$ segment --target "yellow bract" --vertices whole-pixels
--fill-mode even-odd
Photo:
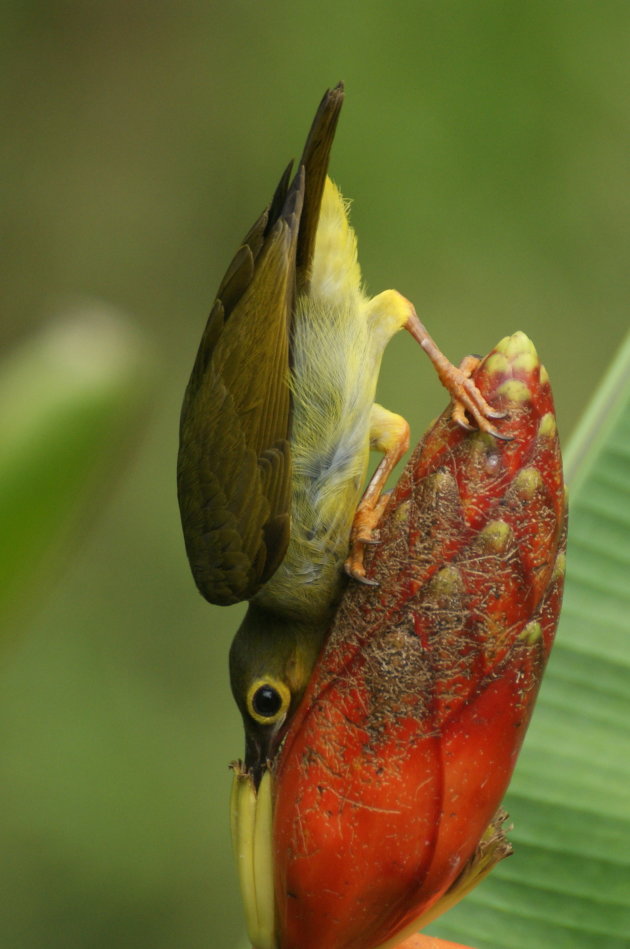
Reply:
[[[246,922],[247,933],[254,949],[276,949],[272,843],[272,814],[271,777],[268,771],[263,774],[257,793],[250,774],[244,771],[240,764],[233,766],[234,774],[230,806],[232,840]]]
[[[544,437],[554,437],[556,433],[556,421],[553,413],[549,412],[544,415],[539,424],[539,434]]]
[[[519,639],[524,641],[531,645],[539,640],[542,635],[542,629],[539,622],[535,621],[532,621],[527,624],[519,635]]]
[[[511,401],[518,402],[523,402],[531,400],[531,392],[525,383],[518,379],[509,379],[500,386],[497,391],[498,395],[504,396]]]
[[[505,337],[495,346],[495,351],[503,354],[508,358],[510,362],[518,364],[522,368],[527,368],[530,372],[538,363],[538,355],[533,343],[523,331],[518,331],[510,336]]]
[[[509,364],[506,356],[499,352],[495,352],[487,358],[484,365],[487,372],[491,374],[498,373],[505,374]]]
[[[521,497],[525,499],[530,500],[543,484],[542,476],[537,468],[532,467],[522,468],[514,480],[515,487]]]
[[[498,552],[504,550],[507,546],[509,542],[511,534],[511,530],[508,524],[504,521],[497,519],[488,522],[481,532],[481,537],[490,548]]]

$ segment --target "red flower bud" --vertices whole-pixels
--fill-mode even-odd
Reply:
[[[506,442],[458,428],[446,411],[419,444],[394,491],[380,528],[381,544],[367,557],[368,577],[379,582],[377,589],[352,585],[347,590],[301,706],[292,723],[274,769],[274,861],[279,949],[373,949],[407,930],[462,878],[506,791],[532,711],[556,628],[562,595],[566,517],[562,469],[549,380],[528,338],[519,333],[503,340],[473,373],[478,388],[493,407],[508,413],[498,427]]]

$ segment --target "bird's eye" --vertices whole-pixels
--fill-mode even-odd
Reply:
[[[275,716],[280,709],[282,704],[282,698],[279,692],[271,685],[264,685],[257,689],[252,698],[252,706],[254,710],[259,716],[267,718]]]
[[[277,722],[286,715],[290,704],[291,694],[285,683],[271,678],[258,679],[251,685],[247,695],[247,709],[252,718],[259,723],[269,725]]]

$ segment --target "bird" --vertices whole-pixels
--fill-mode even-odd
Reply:
[[[329,158],[344,97],[342,82],[326,92],[316,113],[295,173],[291,162],[282,175],[269,204],[245,236],[223,277],[207,322],[183,400],[177,470],[178,497],[187,556],[198,590],[212,604],[227,605],[248,600],[248,609],[231,645],[229,665],[232,691],[243,718],[245,737],[244,771],[257,788],[299,704],[348,577],[367,583],[362,559],[365,546],[378,541],[376,528],[388,497],[383,489],[392,470],[409,446],[409,426],[405,420],[374,401],[383,350],[396,332],[405,327],[428,355],[453,401],[453,419],[461,425],[502,437],[490,420],[500,418],[471,381],[469,364],[456,367],[442,354],[406,297],[391,288],[370,298],[365,292],[346,200],[328,175]],[[364,492],[370,449],[384,454]]]

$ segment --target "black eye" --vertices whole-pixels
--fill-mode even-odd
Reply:
[[[253,681],[246,695],[247,711],[252,718],[261,725],[273,725],[285,719],[291,703],[291,693],[287,685],[281,680],[265,676]]]
[[[282,697],[276,688],[268,684],[261,686],[257,689],[252,697],[252,706],[256,714],[262,718],[272,718],[277,715],[281,708],[283,703]]]

